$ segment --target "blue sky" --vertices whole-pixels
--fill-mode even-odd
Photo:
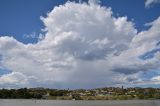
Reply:
[[[47,12],[51,11],[54,7],[60,5],[64,4],[67,0],[18,0],[12,0],[14,1],[6,0],[0,0],[0,15],[1,13],[0,22],[0,36],[6,35],[8,36],[12,36],[18,40],[24,43],[35,43],[39,40],[36,38],[29,38],[25,37],[25,35],[29,35],[35,33],[37,37],[40,33],[42,33],[41,29],[45,27],[40,19],[40,16],[46,16]],[[127,0],[101,0],[101,5],[104,6],[111,7],[113,12],[114,17],[121,16],[127,16],[128,20],[132,20],[135,24],[135,27],[140,31],[144,30],[148,28],[145,24],[151,22],[157,18],[160,14],[159,9],[160,11],[160,6],[159,4],[155,4],[155,5],[149,8],[145,8],[144,4],[145,0],[131,0],[133,1]],[[73,1],[77,2],[80,0],[70,0]]]
[[[1,28],[0,35],[14,36],[17,40],[18,40],[25,43],[33,43],[37,42],[37,39],[27,39],[22,36],[25,34],[30,34],[34,32],[37,34],[39,34],[40,33],[42,28],[43,28],[43,24],[40,20],[40,16],[46,16],[46,13],[52,10],[54,6],[55,6],[66,3],[65,2],[65,0],[27,0],[12,0],[14,1],[6,0],[1,0],[0,3],[0,15],[1,13],[0,22],[0,30]]]
[[[123,85],[129,87],[129,86],[154,87],[160,87],[160,29],[160,0],[69,0],[43,0],[0,0],[0,88],[40,87],[63,88],[94,88],[108,86],[119,86]]]

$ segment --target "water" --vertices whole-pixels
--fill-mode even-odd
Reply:
[[[126,100],[114,101],[110,100],[106,101],[70,101],[54,100],[11,100],[1,99],[0,102],[0,106],[160,106],[160,100]]]

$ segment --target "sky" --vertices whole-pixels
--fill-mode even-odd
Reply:
[[[119,86],[123,85],[127,87],[160,87],[160,7],[160,0],[83,0],[11,0],[0,0],[0,88],[42,87],[63,89],[92,88],[111,86]]]

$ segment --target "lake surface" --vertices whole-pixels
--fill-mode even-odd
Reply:
[[[71,101],[55,100],[22,100],[24,99],[20,100],[13,100],[1,99],[0,102],[0,106],[160,106],[160,100],[122,100],[116,101],[112,100],[102,101]]]

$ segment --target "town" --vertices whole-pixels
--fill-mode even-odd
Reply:
[[[78,89],[74,90],[66,89],[61,90],[57,89],[41,88],[42,87],[34,88],[30,88],[12,89],[0,89],[0,98],[3,99],[39,99],[58,100],[123,100],[142,99],[160,99],[160,88],[143,88],[137,87],[127,88],[123,88],[123,86],[121,87],[109,87],[90,89]]]

